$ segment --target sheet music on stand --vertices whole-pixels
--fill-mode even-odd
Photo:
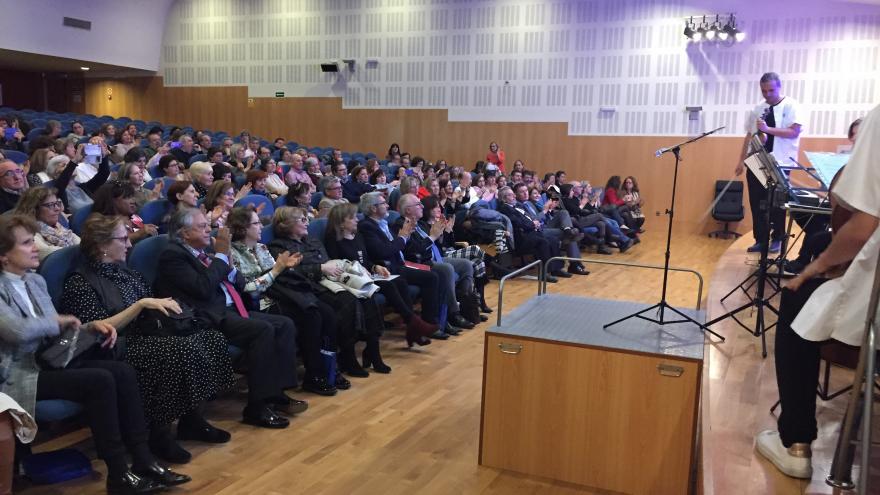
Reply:
[[[848,153],[810,152],[805,152],[806,157],[815,171],[820,181],[828,189],[833,178],[842,167],[849,161],[852,154]]]
[[[789,190],[788,178],[780,171],[779,166],[774,156],[765,150],[759,138],[753,134],[751,144],[752,154],[745,159],[744,163],[748,168],[758,179],[761,183],[763,187],[767,187],[768,180],[772,180],[777,186],[785,190]]]

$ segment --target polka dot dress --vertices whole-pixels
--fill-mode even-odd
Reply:
[[[154,424],[167,424],[177,419],[220,391],[233,386],[233,377],[225,337],[217,330],[207,329],[188,336],[143,336],[127,329],[136,328],[134,322],[124,329],[117,329],[126,339],[127,354],[125,360],[136,369],[147,419]],[[72,314],[80,319],[83,323],[111,316],[100,300],[97,292],[80,273],[73,273],[66,280],[62,297],[62,313]],[[119,264],[93,263],[89,266],[100,276],[114,283],[119,289],[124,303],[128,306],[145,297],[152,297],[151,289],[140,274]]]

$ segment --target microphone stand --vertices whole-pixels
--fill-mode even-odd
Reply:
[[[704,332],[708,332],[724,342],[725,338],[672,306],[666,300],[670,259],[672,231],[678,170],[680,161],[680,148],[724,129],[723,126],[685,141],[674,146],[657,150],[655,156],[659,157],[668,152],[672,152],[675,157],[675,163],[673,179],[672,194],[670,208],[665,211],[669,215],[661,299],[659,303],[605,325],[604,329],[622,322],[631,318],[639,318],[656,324],[663,325],[689,322],[695,324]],[[683,318],[676,320],[668,320],[664,318],[666,309]],[[651,318],[643,315],[656,309],[659,317]]]

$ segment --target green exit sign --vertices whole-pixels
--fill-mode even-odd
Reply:
[[[282,91],[276,91],[275,93],[275,97],[284,97],[285,95],[286,94]]]

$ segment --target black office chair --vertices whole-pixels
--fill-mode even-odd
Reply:
[[[724,223],[724,229],[714,231],[708,234],[711,237],[717,237],[728,238],[731,236],[738,237],[743,235],[729,229],[729,223],[741,221],[744,217],[743,194],[744,186],[742,181],[730,181],[729,187],[727,187],[729,181],[723,180],[716,181],[715,192],[716,203],[711,213],[713,218],[718,221]]]

